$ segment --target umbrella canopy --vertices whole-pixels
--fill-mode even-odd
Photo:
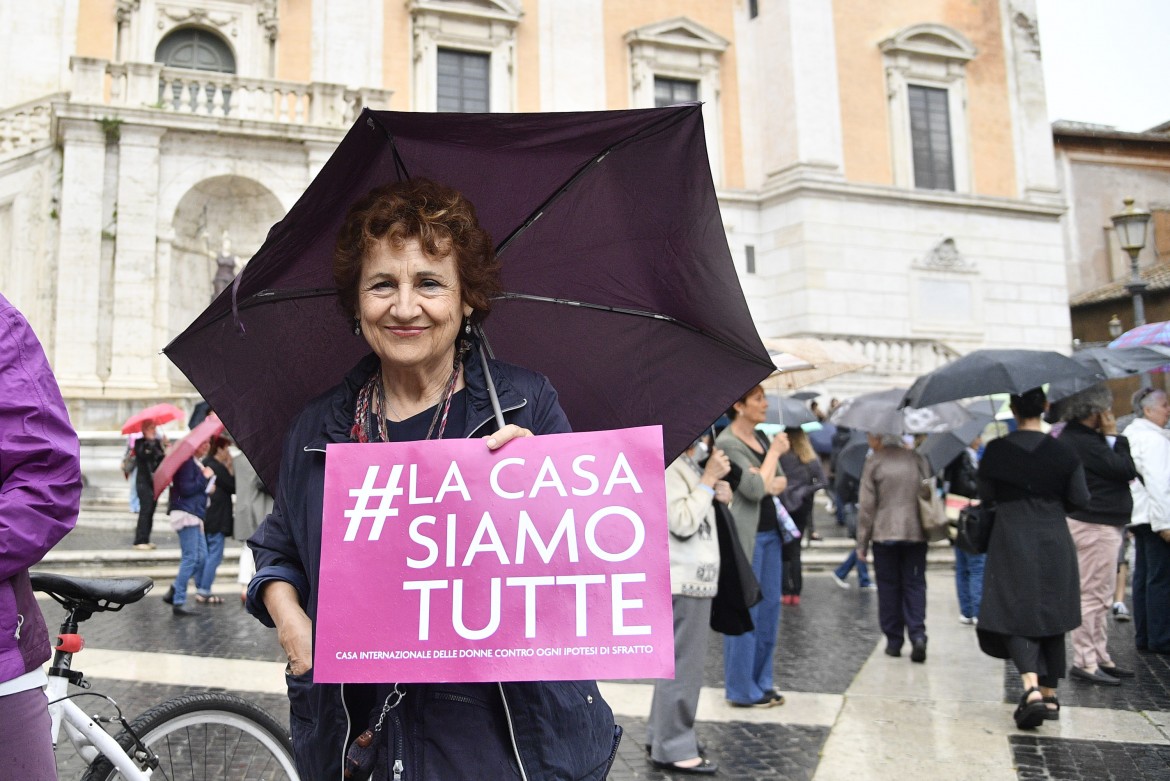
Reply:
[[[121,429],[121,434],[129,434],[141,431],[143,423],[149,420],[156,424],[160,424],[184,418],[185,413],[174,405],[167,403],[160,403],[147,408],[132,415],[125,421]]]
[[[699,104],[656,109],[548,114],[453,114],[364,111],[312,183],[231,285],[165,351],[218,413],[267,485],[276,485],[283,432],[308,401],[336,384],[370,350],[339,311],[330,268],[336,235],[351,204],[374,187],[410,177],[426,177],[461,191],[476,207],[480,222],[497,243],[504,291],[483,327],[496,357],[548,375],[575,430],[663,424],[666,460],[671,460],[749,388],[776,370],[754,327],[729,250],[710,171]]]
[[[822,424],[820,429],[808,432],[808,437],[813,448],[816,453],[821,456],[829,456],[832,452],[832,441],[837,432],[837,427],[826,420]]]
[[[950,402],[922,408],[899,407],[906,392],[901,387],[888,390],[864,394],[843,401],[830,416],[830,421],[836,425],[876,434],[908,434],[927,433],[955,429],[971,421],[972,415],[958,403]]]
[[[1108,348],[1114,348],[1157,345],[1170,346],[1170,321],[1161,321],[1163,322],[1148,323],[1134,328],[1124,333],[1116,339],[1109,343]]]
[[[201,445],[224,430],[224,425],[215,413],[211,413],[200,423],[170,449],[153,474],[153,487],[155,500],[159,497],[166,486],[170,484],[181,465],[190,458]]]
[[[798,391],[789,395],[789,398],[796,399],[802,401],[806,401],[814,399],[821,395],[818,391],[806,390],[804,391]]]
[[[784,391],[789,391],[818,383],[835,376],[867,367],[872,363],[865,354],[844,342],[823,340],[809,337],[796,338],[766,338],[765,343],[770,350],[795,355],[812,364],[812,368],[784,371],[770,378],[766,384],[769,389]]]
[[[1117,347],[1097,347],[1077,351],[1072,354],[1072,359],[1097,372],[1105,379],[1112,379],[1132,376],[1139,373],[1164,369],[1170,362],[1170,347],[1159,345]],[[1048,399],[1054,401],[1066,398],[1097,383],[1084,379],[1079,379],[1054,381],[1049,388]]]
[[[1018,394],[1051,382],[1065,380],[1098,382],[1104,379],[1101,374],[1057,352],[1019,349],[988,349],[974,351],[918,378],[906,394],[904,401],[906,406],[921,407],[954,400],[996,393]]]
[[[865,434],[861,432],[854,432],[849,442],[845,445],[837,456],[836,465],[836,470],[859,481],[870,449]]]
[[[936,472],[946,467],[952,460],[966,449],[977,437],[981,436],[986,426],[995,421],[993,417],[985,415],[977,415],[974,419],[954,430],[929,434],[916,450],[928,459],[932,471]]]
[[[778,424],[785,428],[798,428],[804,424],[817,422],[816,416],[799,400],[789,397],[782,397],[775,394],[767,393],[768,406],[765,419],[766,423]]]

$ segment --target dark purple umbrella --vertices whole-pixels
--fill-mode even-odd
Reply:
[[[164,350],[217,412],[266,483],[276,485],[283,431],[308,400],[333,386],[370,349],[340,313],[330,272],[335,235],[350,205],[376,185],[419,175],[459,189],[476,205],[480,221],[496,241],[503,268],[504,295],[483,325],[495,356],[546,374],[557,388],[570,421],[578,431],[661,423],[669,461],[748,389],[775,369],[754,327],[731,258],[710,173],[699,104],[656,109],[552,114],[443,114],[364,111],[314,181],[228,289]]]

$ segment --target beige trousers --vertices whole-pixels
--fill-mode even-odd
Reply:
[[[1067,522],[1077,551],[1080,575],[1082,624],[1070,633],[1074,652],[1073,666],[1094,671],[1098,665],[1113,666],[1107,649],[1108,619],[1112,606],[1117,574],[1117,554],[1120,547],[1123,531],[1121,527],[1079,521],[1069,518]]]

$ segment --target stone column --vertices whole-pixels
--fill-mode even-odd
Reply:
[[[155,356],[164,345],[155,342],[154,306],[156,269],[159,181],[159,144],[165,129],[126,124],[120,130],[114,287],[114,313],[110,384],[120,389],[154,391],[158,388],[154,370]]]
[[[1001,0],[1006,54],[1008,61],[1008,78],[1013,116],[1017,179],[1020,195],[1026,199],[1055,205],[1063,200],[1057,181],[1051,126],[1048,115],[1035,0]]]
[[[103,187],[106,149],[106,138],[101,125],[91,120],[61,119],[59,131],[63,147],[63,165],[59,214],[59,237],[56,291],[55,338],[49,352],[63,395],[85,395],[101,388],[102,384],[97,374],[98,330]]]
[[[758,44],[760,73],[769,74],[761,91],[764,107],[759,113],[764,119],[763,146],[764,173],[768,181],[802,178],[843,179],[843,151],[832,0],[779,0],[763,8],[757,21],[761,26]]]

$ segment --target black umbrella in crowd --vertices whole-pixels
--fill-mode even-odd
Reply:
[[[215,409],[267,484],[276,485],[283,432],[307,401],[336,384],[369,349],[340,314],[330,273],[335,236],[351,204],[377,185],[420,175],[461,190],[477,208],[479,220],[497,243],[505,293],[483,326],[496,357],[547,374],[576,430],[663,424],[667,461],[678,454],[746,390],[775,370],[755,329],[731,257],[710,172],[699,104],[657,109],[550,114],[449,114],[364,111],[325,166],[234,282],[165,351]]]
[[[903,405],[910,407],[922,407],[949,401],[999,393],[1018,394],[1051,382],[1062,381],[1100,381],[1105,378],[1100,372],[1086,367],[1071,358],[1053,351],[1014,349],[988,349],[974,351],[918,378],[904,396]]]

